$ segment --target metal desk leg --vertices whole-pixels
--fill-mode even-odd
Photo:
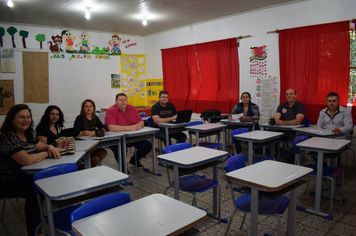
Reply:
[[[84,161],[84,168],[87,169],[91,168],[91,160],[90,153],[92,152],[88,152],[85,154]]]
[[[48,222],[50,231],[50,235],[53,236],[55,236],[55,230],[54,226],[53,213],[52,209],[51,200],[46,195],[45,199],[47,211]]]
[[[199,146],[199,131],[196,131],[196,146]]]
[[[255,236],[259,235],[258,234],[258,190],[255,188],[251,188],[251,210],[250,235]]]
[[[254,152],[253,147],[253,143],[252,141],[248,141],[248,165],[252,165],[253,163],[253,154]]]
[[[166,140],[166,144],[164,145],[168,146],[169,144],[169,131],[168,127],[165,127],[165,132]],[[163,146],[162,149],[163,151]]]
[[[320,211],[321,193],[322,185],[322,180],[323,162],[323,152],[319,151],[318,152],[317,169],[316,183],[316,187],[315,204],[315,211],[318,212]]]
[[[296,212],[295,214],[296,204],[296,188],[294,188],[294,189],[290,191],[290,201],[288,209],[287,227],[287,235],[290,236],[294,236],[295,234],[295,218]]]
[[[156,160],[155,145],[155,133],[153,133],[152,142],[152,156],[153,162],[152,160],[153,167],[153,171],[155,174],[159,174],[156,172]]]
[[[127,160],[126,145],[126,139],[127,138],[123,137],[123,148],[122,146],[123,150],[123,162],[122,164],[124,173],[123,171],[123,173],[127,174]]]
[[[226,137],[226,127],[224,127],[223,130],[223,150],[226,151],[226,144],[227,146]]]
[[[121,143],[119,143],[117,144],[118,152],[118,169],[121,173],[122,171],[122,158],[121,147]]]
[[[213,190],[213,213],[214,217],[218,218],[218,190],[217,188],[219,187],[214,187]],[[213,168],[213,179],[216,180],[217,180],[217,165],[214,165]],[[220,220],[219,218],[218,220]]]
[[[179,167],[175,165],[174,164],[174,169],[173,167],[174,173],[174,198],[178,200],[179,200]]]

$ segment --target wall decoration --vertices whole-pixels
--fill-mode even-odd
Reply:
[[[5,29],[2,27],[0,27],[0,47],[3,47],[3,37],[5,34]]]
[[[134,106],[146,106],[147,102],[146,90],[145,67],[145,55],[142,54],[136,55],[121,54],[121,82],[122,92],[128,96],[129,103]],[[142,69],[138,70],[139,66]]]
[[[267,54],[267,47],[265,44],[264,46],[256,47],[251,47],[251,54],[252,54],[250,58],[250,76],[252,77],[265,78],[267,77],[267,60],[266,62]]]
[[[61,49],[61,45],[63,41],[62,36],[56,35],[57,36],[52,36],[52,41],[49,41],[46,43],[50,44],[49,48],[51,51],[51,52],[55,53],[59,54],[57,53],[63,52],[62,47]],[[53,40],[53,45],[52,43]]]
[[[109,47],[108,45],[107,51],[108,51],[112,54],[121,55],[121,49],[118,47],[120,47],[121,39],[117,34],[113,34],[115,35],[112,35],[112,39],[108,41]]]
[[[12,40],[12,47],[15,48],[16,48],[16,45],[14,40],[14,36],[17,31],[17,29],[15,27],[11,26],[8,28],[7,27],[7,31],[10,36],[11,36]]]
[[[19,33],[19,34],[22,38],[23,48],[26,48],[26,40],[24,40],[28,37],[29,33],[29,32],[24,30],[20,30]]]
[[[163,91],[163,79],[148,79],[146,80],[147,94],[147,105],[151,107],[156,103],[158,102],[159,97],[159,93],[162,89]]]
[[[14,91],[13,80],[0,80],[0,115],[6,115],[10,109],[12,107],[15,105],[14,100],[15,102],[14,95]]]
[[[14,49],[12,48],[2,48],[1,51],[1,72],[6,73],[15,73],[15,56]]]
[[[120,83],[120,74],[111,74],[111,88],[121,88]]]
[[[90,52],[90,46],[89,48],[90,43],[89,39],[91,38],[90,34],[86,32],[82,32],[79,36],[79,37],[81,41],[79,44],[80,52],[83,53]]]
[[[76,38],[70,31],[71,30],[63,30],[61,34],[62,37],[66,46],[66,52],[69,53],[76,53],[76,52],[73,45],[74,45],[74,42]]]
[[[267,79],[261,79],[259,77],[256,81],[257,85],[256,86],[256,104],[259,106],[260,110],[260,122],[263,123],[267,123],[268,119],[274,116],[274,111],[276,108],[276,104],[278,104],[277,99],[279,88],[278,82],[278,78],[275,76],[268,75]]]
[[[40,49],[44,49],[42,47],[42,41],[43,43],[46,39],[45,34],[38,34],[35,36],[35,40],[39,42],[40,44]]]
[[[24,87],[24,102],[27,103],[33,102],[36,103],[48,103],[49,99],[48,62],[48,53],[42,52],[22,52],[23,61]]]

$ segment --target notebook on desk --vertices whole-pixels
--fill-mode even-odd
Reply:
[[[168,122],[171,123],[178,124],[182,123],[186,123],[190,121],[192,113],[192,110],[180,110],[182,111],[178,111],[176,120],[174,121]]]

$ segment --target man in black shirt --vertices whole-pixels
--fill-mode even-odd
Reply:
[[[162,90],[159,94],[159,102],[152,106],[151,111],[152,121],[152,126],[154,127],[158,127],[157,124],[160,123],[166,123],[177,119],[177,111],[175,107],[172,103],[168,102],[169,96],[168,92],[166,90]],[[171,144],[171,140],[170,139],[172,138],[176,139],[178,143],[183,142],[185,142],[186,138],[186,135],[182,132],[173,133],[169,135],[169,140],[169,144],[165,143],[166,140],[165,131],[164,129],[161,129],[157,135],[158,138],[164,142],[166,147]]]

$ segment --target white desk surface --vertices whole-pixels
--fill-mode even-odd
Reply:
[[[108,167],[104,166],[98,166],[98,167],[82,170],[61,175],[42,179],[35,181],[35,183],[40,190],[47,196],[52,200],[62,200],[73,197],[78,196],[100,189],[114,185],[119,184],[120,182],[129,178],[129,176],[123,173]]]
[[[255,124],[255,122],[242,122],[239,120],[230,120],[232,121],[226,120],[221,120],[220,122],[224,124],[231,125],[247,126],[251,126]]]
[[[197,208],[169,197],[162,194],[154,194],[112,209],[75,221],[72,226],[80,235],[89,236],[95,236],[99,235],[106,236],[117,236],[121,235],[126,236],[137,236],[141,235],[150,236],[176,235],[192,227],[197,223],[203,220],[206,216],[206,212]]]
[[[120,131],[122,132],[126,135],[124,136],[134,136],[147,134],[152,133],[158,132],[159,130],[159,128],[145,127],[142,128],[142,129],[135,131]]]
[[[340,150],[350,143],[350,140],[340,139],[334,139],[318,137],[313,137],[297,144],[297,148],[298,147],[302,149],[313,150],[317,151],[330,152],[336,152]]]
[[[68,154],[64,155],[59,159],[51,158],[47,158],[43,160],[42,161],[31,165],[25,166],[24,166],[20,169],[24,172],[29,173],[34,173],[38,171],[55,165],[67,163],[76,163],[87,153],[84,151],[77,151],[73,154]]]
[[[311,135],[311,136],[315,136],[326,137],[336,136],[337,135],[329,130],[317,128],[316,126],[313,127],[295,128],[294,131]]]
[[[284,134],[282,132],[266,131],[256,130],[250,132],[234,135],[234,138],[238,139],[238,140],[262,142],[279,137],[280,136]]]
[[[161,123],[157,124],[158,127],[162,127],[175,128],[183,127],[187,126],[188,123],[177,123],[179,124],[173,123]]]
[[[261,127],[273,129],[278,130],[294,130],[296,128],[300,128],[305,126],[301,124],[302,125],[274,125],[264,124],[260,124]]]
[[[98,140],[76,140],[75,145],[76,143],[76,151],[83,151],[88,152],[96,146],[99,142]]]
[[[230,172],[226,174],[227,178],[244,184],[248,186],[252,186],[256,187],[260,190],[265,191],[277,191],[297,181],[301,178],[305,176],[309,173],[313,171],[313,169],[301,166],[294,165],[271,160],[261,162]]]
[[[92,141],[97,140],[102,141],[113,140],[125,136],[125,133],[121,132],[117,132],[107,131],[103,137],[89,137],[85,136],[75,137],[78,139],[88,141]]]
[[[187,126],[186,129],[188,131],[210,131],[215,130],[217,129],[226,127],[226,125],[222,124],[206,123],[204,124],[197,125],[191,126]]]
[[[157,156],[157,158],[166,163],[178,165],[180,167],[186,167],[198,165],[206,162],[209,161],[221,159],[223,157],[228,154],[226,151],[217,150],[204,147],[201,147],[197,146],[199,147],[194,147],[166,154],[164,154]]]

